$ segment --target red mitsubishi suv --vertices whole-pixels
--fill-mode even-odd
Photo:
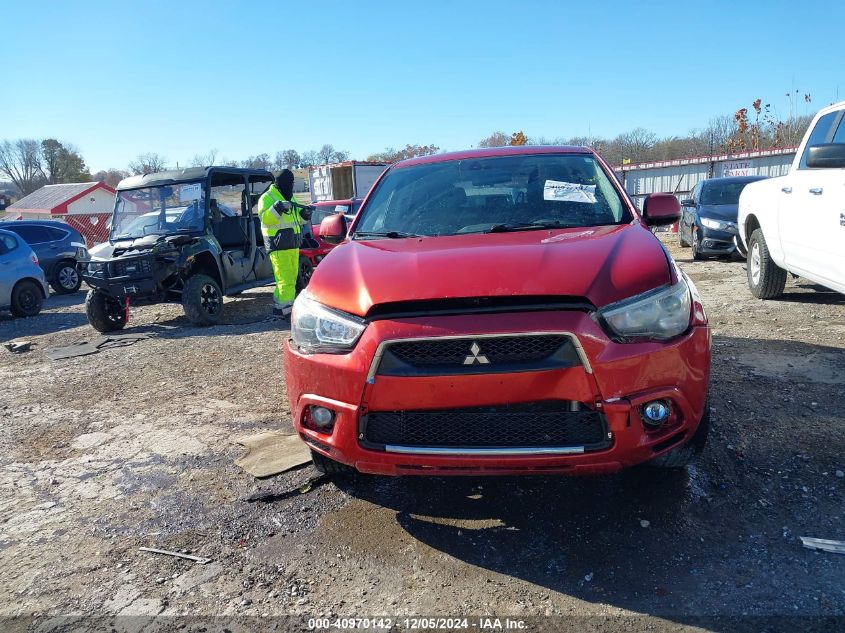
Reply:
[[[703,448],[709,428],[708,387],[712,341],[698,291],[647,227],[677,222],[680,205],[671,194],[651,194],[641,215],[606,164],[590,148],[526,146],[475,150],[406,160],[390,167],[373,187],[348,232],[342,214],[327,217],[321,225],[321,239],[342,243],[328,254],[294,304],[290,338],[284,344],[286,384],[296,430],[311,449],[316,467],[328,472],[357,471],[393,475],[432,474],[603,473],[646,462],[662,467],[681,468]]]

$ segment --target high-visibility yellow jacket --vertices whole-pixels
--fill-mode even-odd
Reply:
[[[262,234],[267,251],[295,249],[300,247],[302,243],[301,226],[305,222],[300,215],[298,203],[286,201],[276,186],[273,183],[259,199],[257,207],[257,213],[261,223]],[[276,202],[283,202],[288,207],[281,215],[273,208]]]

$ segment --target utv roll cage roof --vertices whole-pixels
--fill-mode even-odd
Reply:
[[[205,179],[219,172],[223,175],[232,175],[240,179],[244,176],[258,176],[250,181],[273,181],[274,177],[272,173],[266,170],[220,166],[209,166],[207,167],[193,167],[176,170],[171,170],[143,175],[132,176],[120,181],[116,188],[118,191],[157,186],[168,185]],[[231,183],[222,182],[219,184],[236,184],[235,182]]]

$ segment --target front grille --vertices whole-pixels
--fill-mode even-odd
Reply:
[[[152,270],[152,261],[148,258],[137,258],[135,259],[129,259],[124,261],[118,260],[111,263],[111,275],[115,277],[120,277],[129,275],[150,274]]]
[[[452,338],[437,338],[425,340],[399,341],[387,344],[378,367],[378,374],[396,376],[420,376],[537,371],[581,365],[577,351],[570,337],[562,334],[537,334],[535,335]]]
[[[444,410],[369,412],[363,421],[365,442],[370,445],[383,446],[387,445],[417,447],[473,448],[524,447],[558,447],[583,446],[590,451],[604,448],[609,442],[603,417],[600,413],[588,410],[568,411],[568,403],[555,402]]]

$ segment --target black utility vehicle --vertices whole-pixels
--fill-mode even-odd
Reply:
[[[258,199],[274,180],[269,171],[223,167],[198,167],[126,178],[118,184],[109,241],[90,249],[90,261],[81,265],[83,277],[91,287],[86,300],[88,321],[100,332],[119,330],[125,326],[129,304],[147,304],[180,300],[188,318],[197,325],[210,325],[220,322],[224,296],[234,296],[250,288],[273,283],[271,263],[263,244],[256,208]]]

